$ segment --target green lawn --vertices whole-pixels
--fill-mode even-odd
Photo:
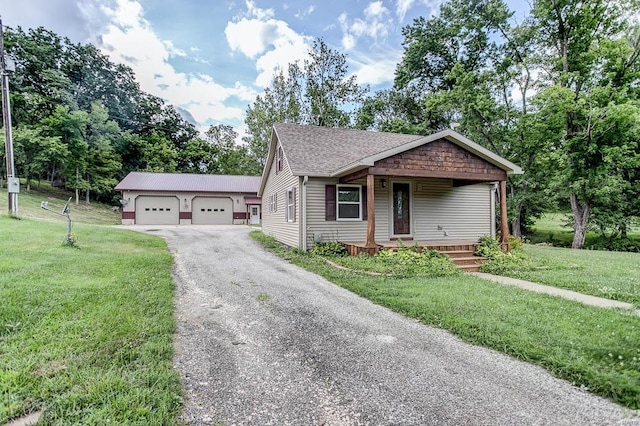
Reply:
[[[515,268],[504,271],[502,275],[514,277],[601,297],[632,303],[640,308],[640,253],[635,253],[600,251],[582,250],[528,245],[524,245],[524,252],[532,262],[534,268]]]
[[[175,325],[173,314],[173,284],[171,276],[172,259],[163,239],[108,227],[75,223],[74,228],[80,248],[62,246],[67,226],[62,222],[28,219],[16,220],[4,215],[0,217],[0,231],[3,241],[0,251],[0,402],[0,424],[34,411],[43,411],[42,424],[174,424],[181,403],[180,382],[172,367],[172,342]]]
[[[69,197],[74,197],[70,205],[72,222],[98,224],[113,225],[122,223],[120,213],[113,213],[111,205],[104,204],[93,201],[87,205],[81,197],[77,206],[75,203],[75,198],[73,193],[57,188],[53,188],[46,182],[42,182],[39,188],[33,182],[31,192],[25,189],[23,179],[21,191],[18,195],[18,217],[27,218],[37,218],[41,220],[66,222],[66,216],[60,215],[45,211],[41,207],[41,201],[47,201],[51,209],[59,213]],[[6,188],[0,189],[0,215],[6,215],[8,212]]]
[[[283,249],[271,239],[254,230],[251,236],[290,261],[323,276],[334,283],[383,306],[427,324],[448,330],[470,343],[485,346],[544,367],[557,376],[588,388],[590,392],[609,398],[625,406],[636,409],[640,408],[640,318],[626,311],[597,308],[484,280],[465,274],[436,278],[421,276],[409,278],[374,277],[329,267],[321,257]],[[598,272],[606,275],[606,268]],[[614,256],[625,253],[610,253]]]
[[[531,232],[526,235],[526,239],[533,244],[542,243],[549,243],[559,247],[571,247],[573,239],[573,230],[570,226],[566,226],[569,221],[571,216],[571,212],[550,212],[542,215],[534,224]],[[628,229],[628,237],[633,240],[640,241],[640,227],[637,223]],[[587,235],[585,243],[586,248],[600,239],[600,234],[591,230]]]

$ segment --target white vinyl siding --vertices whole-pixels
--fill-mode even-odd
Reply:
[[[265,234],[273,237],[283,243],[292,247],[300,247],[300,221],[288,222],[286,213],[287,191],[296,188],[295,207],[295,212],[302,212],[299,205],[300,199],[300,178],[292,175],[286,157],[282,158],[282,170],[276,173],[276,155],[274,155],[265,186],[261,196],[263,200],[269,200],[271,196],[276,196],[275,211],[263,211],[262,222],[262,230]]]
[[[403,179],[397,180],[411,183],[411,222],[412,235],[415,241],[475,240],[484,235],[490,235],[492,218],[491,209],[491,184],[477,184],[453,188],[451,179]],[[336,241],[365,242],[368,221],[325,221],[325,185],[339,185],[337,179],[325,178],[310,178],[307,187],[307,215],[308,243],[310,248],[314,240],[320,238],[324,241]],[[381,177],[375,177],[375,237],[377,241],[387,241],[391,238],[390,213],[390,191],[394,178],[385,178],[387,182],[386,188],[381,188],[380,181]],[[365,185],[367,180],[363,179],[352,183],[356,185]],[[438,226],[444,229],[438,231]]]
[[[414,238],[422,240],[436,240],[440,241],[453,240],[467,240],[474,241],[484,235],[490,235],[492,218],[491,211],[491,185],[486,183],[454,187],[451,180],[443,179],[429,179],[418,182],[414,185],[414,205],[413,210]]]
[[[314,238],[322,238],[323,241],[364,241],[366,237],[367,221],[357,220],[347,220],[325,221],[325,185],[338,185],[338,180],[329,178],[310,178],[307,184],[307,210],[308,248],[311,248]],[[352,185],[364,185],[367,180],[363,180],[352,183]],[[379,220],[376,216],[376,226]]]

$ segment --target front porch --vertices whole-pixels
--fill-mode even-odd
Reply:
[[[339,183],[346,185],[366,180],[366,192],[361,196],[364,200],[362,216],[368,223],[364,243],[348,241],[346,247],[350,252],[375,254],[381,248],[395,249],[397,242],[391,237],[408,238],[404,245],[417,245],[421,247],[432,248],[460,258],[459,264],[476,264],[476,260],[472,258],[475,251],[475,241],[452,242],[454,238],[469,238],[473,234],[466,223],[477,221],[467,213],[478,217],[491,208],[490,216],[483,219],[490,229],[473,237],[497,233],[493,226],[495,216],[493,194],[481,202],[470,197],[465,198],[466,203],[455,203],[448,195],[467,187],[472,187],[478,184],[497,184],[498,191],[501,243],[508,249],[508,230],[506,196],[507,167],[491,153],[467,140],[463,148],[450,140],[441,139],[392,155],[372,159],[368,166],[340,176]],[[424,183],[431,179],[450,180],[452,189],[427,193]],[[383,218],[381,223],[389,227],[388,241],[376,240],[376,216],[379,212]],[[339,207],[349,208],[350,196],[348,188],[343,194],[339,191],[337,200]],[[448,237],[447,241],[433,241],[435,229]],[[381,195],[383,199],[376,208],[376,195]],[[420,200],[420,208],[415,207]],[[383,210],[377,211],[380,206]]]
[[[396,250],[400,247],[415,247],[417,251],[428,250],[435,250],[443,254],[448,255],[459,268],[466,272],[477,272],[485,259],[485,258],[474,255],[478,244],[478,241],[425,241],[403,240],[391,240],[387,241],[377,241],[375,247],[368,246],[366,242],[351,242],[339,241],[351,256],[362,254],[374,255],[381,250]]]

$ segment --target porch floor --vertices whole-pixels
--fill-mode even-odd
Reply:
[[[467,272],[477,272],[485,258],[474,255],[478,242],[475,241],[432,240],[427,241],[413,240],[389,240],[387,241],[376,241],[378,248],[367,248],[364,242],[352,242],[340,241],[346,249],[350,255],[356,255],[364,253],[372,255],[381,250],[396,250],[400,247],[419,247],[419,249],[436,250],[449,256],[458,267]]]

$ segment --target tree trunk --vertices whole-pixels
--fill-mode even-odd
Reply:
[[[581,204],[576,194],[571,194],[570,198],[572,211],[574,219],[574,236],[572,246],[573,249],[583,249],[584,247],[590,211],[590,205],[587,203]]]
[[[522,229],[521,222],[522,206],[518,204],[516,212],[513,218],[511,225],[512,230],[511,234],[516,238],[522,238]]]
[[[79,203],[79,187],[78,189],[79,172],[77,168],[76,169],[75,190],[75,204],[78,205]]]

